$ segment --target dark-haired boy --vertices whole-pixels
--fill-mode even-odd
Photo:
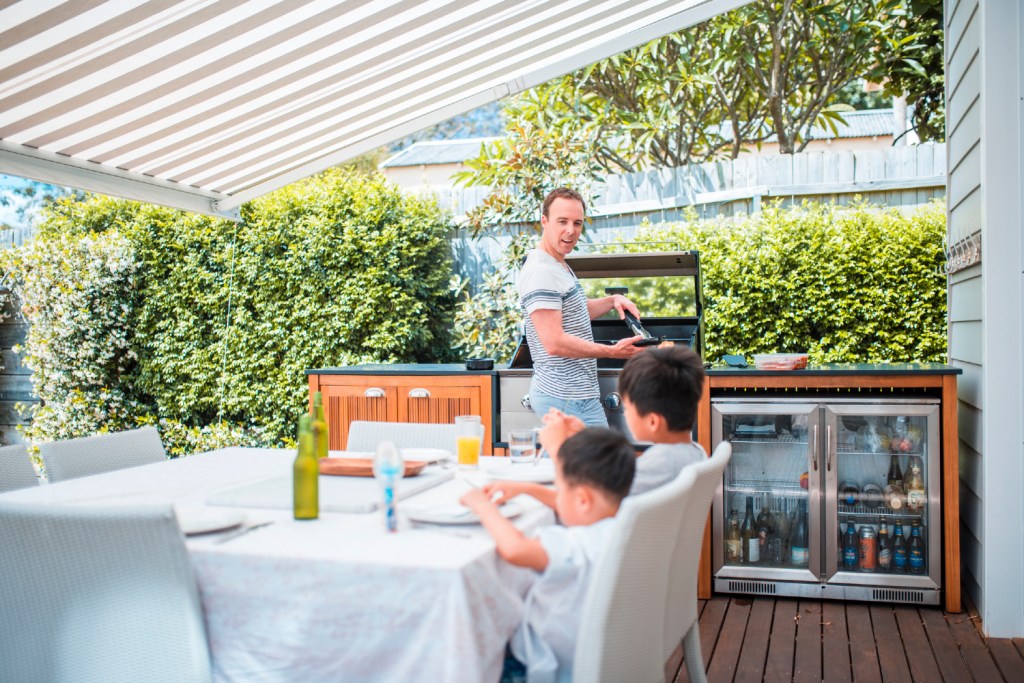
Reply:
[[[633,448],[622,433],[603,428],[588,428],[563,441],[557,458],[553,500],[546,495],[541,501],[553,506],[564,526],[555,525],[539,529],[536,537],[527,537],[500,513],[487,488],[470,490],[461,501],[473,510],[496,542],[498,555],[515,566],[531,568],[541,573],[527,595],[523,620],[510,642],[511,655],[526,666],[529,681],[570,681],[580,616],[592,573],[606,548],[620,503],[629,491],[633,480],[636,460]]]
[[[705,378],[703,363],[699,355],[684,347],[671,347],[650,349],[631,358],[625,365],[619,379],[618,387],[627,424],[636,441],[653,443],[638,459],[635,478],[630,494],[636,494],[651,490],[673,480],[686,465],[699,462],[708,456],[700,445],[692,441],[691,434]]]

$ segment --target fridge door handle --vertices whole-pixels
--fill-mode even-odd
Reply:
[[[812,457],[813,468],[816,472],[818,470],[819,450],[818,425],[814,423],[813,428],[814,435],[812,440],[813,450],[813,459]]]
[[[832,451],[830,447],[831,443],[831,424],[826,425],[826,457],[827,471],[830,472],[831,470],[832,455]]]

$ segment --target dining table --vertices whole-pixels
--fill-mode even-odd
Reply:
[[[291,507],[291,472],[295,450],[232,447],[6,493],[3,499],[43,504],[106,505],[172,504],[178,514],[200,594],[215,680],[252,683],[287,681],[498,681],[507,642],[522,618],[525,595],[537,574],[501,560],[488,533],[472,519],[457,519],[458,499],[469,489],[510,471],[532,476],[536,468],[512,470],[506,457],[482,457],[479,470],[463,472],[436,462],[415,477],[401,480],[398,490],[399,530],[388,533],[379,501],[382,497],[372,478],[320,476],[321,512],[316,520],[294,520]],[[555,521],[553,511],[529,497],[519,496],[512,522],[525,533]],[[424,523],[434,510],[445,515],[438,523]]]

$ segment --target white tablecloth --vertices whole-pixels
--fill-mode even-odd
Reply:
[[[359,514],[322,513],[320,520],[296,522],[285,510],[245,509],[247,525],[270,520],[274,524],[219,544],[226,532],[189,537],[187,544],[201,593],[216,680],[228,681],[497,681],[506,643],[522,616],[523,597],[534,573],[513,567],[497,558],[492,540],[480,526],[415,527],[403,519],[398,534],[386,534],[381,513]],[[6,500],[93,504],[171,502],[194,511],[226,487],[290,473],[293,451],[235,448],[4,494]],[[459,477],[412,497],[409,506],[451,506],[468,487]],[[523,530],[553,521],[550,511],[531,500],[519,500],[527,510],[515,521]],[[507,459],[483,458],[483,470]],[[470,475],[478,483],[487,479],[484,471]]]

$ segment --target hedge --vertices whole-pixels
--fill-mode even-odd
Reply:
[[[715,360],[725,353],[751,354],[774,352],[810,352],[812,362],[944,362],[947,354],[946,278],[942,269],[946,207],[936,202],[906,214],[896,209],[882,211],[862,204],[845,207],[807,203],[787,210],[770,205],[759,214],[740,220],[699,221],[694,217],[680,223],[644,226],[634,240],[638,242],[670,242],[680,249],[699,249],[704,280],[706,359]],[[678,288],[670,290],[664,285],[648,297],[636,297],[641,312],[668,300],[684,302],[693,295]],[[643,251],[651,250],[631,243],[616,249]]]
[[[4,255],[3,268],[22,302],[31,327],[24,354],[41,401],[28,434],[36,440],[67,437],[160,420],[181,451],[201,449],[223,439],[266,445],[288,442],[308,394],[305,369],[365,362],[438,362],[451,359],[450,328],[454,310],[448,237],[452,226],[433,201],[404,196],[381,177],[334,169],[243,206],[241,223],[100,196],[54,204],[46,213],[35,242]]]

